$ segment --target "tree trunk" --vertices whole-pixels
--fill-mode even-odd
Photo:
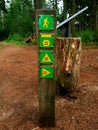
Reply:
[[[44,1],[42,0],[34,0],[34,10],[41,9],[43,7],[44,3]]]
[[[96,1],[95,4],[96,4],[95,7],[95,20],[94,18],[95,23],[94,24],[95,26],[94,27],[96,31],[98,28],[98,1]]]
[[[72,30],[72,36],[75,36],[75,18],[73,18],[72,23],[72,28],[71,26]],[[72,0],[72,15],[76,14],[75,13],[75,0]]]
[[[55,65],[56,79],[56,83],[58,92],[64,93],[68,92],[72,92],[73,91],[77,88],[78,84],[79,76],[80,63],[81,51],[81,39],[79,38],[57,38],[56,41],[56,48]]]
[[[66,8],[67,3],[66,0],[63,0],[63,17],[62,15],[63,19],[64,21],[66,18],[67,9]]]

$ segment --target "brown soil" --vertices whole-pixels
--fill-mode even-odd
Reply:
[[[82,54],[82,59],[80,73],[80,82],[78,90],[75,94],[76,98],[75,99],[67,97],[56,96],[56,123],[55,127],[51,128],[41,128],[40,129],[38,120],[39,116],[38,111],[38,79],[37,58],[37,48],[36,46],[32,46],[20,47],[13,45],[8,45],[4,42],[0,42],[4,47],[0,49],[0,130],[98,130],[98,49],[97,47],[88,49],[90,48],[83,49]]]

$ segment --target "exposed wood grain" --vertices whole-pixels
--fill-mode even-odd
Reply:
[[[56,79],[56,83],[58,87],[59,91],[64,88],[65,90],[65,92],[69,92],[74,90],[76,89],[78,85],[79,73],[80,67],[81,51],[81,39],[79,38],[57,38],[56,41],[56,54],[55,58],[56,62],[55,66],[56,76],[55,75]]]

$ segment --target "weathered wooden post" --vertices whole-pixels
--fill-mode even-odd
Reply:
[[[54,125],[55,123],[55,93],[54,76],[54,49],[55,43],[56,25],[56,12],[53,10],[46,9],[36,10],[36,24],[37,42],[38,46],[39,64],[39,98],[39,109],[40,119],[39,119],[42,126],[49,125]]]

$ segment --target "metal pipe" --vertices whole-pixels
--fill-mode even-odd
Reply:
[[[82,13],[83,12],[88,9],[88,6],[86,6],[86,7],[76,13],[67,19],[63,21],[63,22],[56,26],[57,29],[64,25],[66,23],[70,21],[78,15]]]

